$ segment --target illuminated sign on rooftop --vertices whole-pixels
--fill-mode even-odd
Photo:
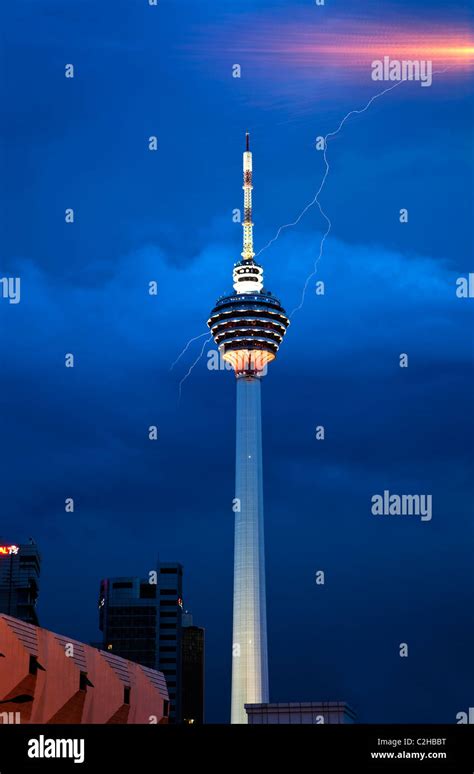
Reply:
[[[10,545],[8,546],[0,546],[0,556],[5,555],[11,555],[18,554],[19,550],[19,546],[15,545]]]

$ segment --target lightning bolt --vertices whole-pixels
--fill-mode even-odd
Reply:
[[[195,367],[202,357],[206,346],[212,338],[212,333],[205,341],[203,345],[200,353],[196,359],[189,368],[187,373],[185,375],[181,380],[179,384],[179,393],[178,404],[180,400],[182,392],[182,386],[186,380],[190,375]],[[195,339],[203,337],[200,336]],[[205,333],[201,335],[206,335]]]
[[[203,337],[204,336],[208,335],[208,331],[205,332],[189,340],[184,348],[170,367],[170,371],[173,370],[174,366],[178,363],[181,358],[186,352],[191,344],[195,341]]]
[[[322,257],[326,240],[331,230],[332,226],[331,220],[323,209],[319,198],[324,188],[329,172],[330,168],[327,156],[328,141],[336,136],[341,130],[348,119],[355,115],[359,115],[367,111],[376,100],[406,82],[406,80],[400,80],[372,96],[363,108],[350,110],[342,119],[337,129],[327,134],[324,138],[324,151],[323,155],[325,167],[324,174],[320,185],[316,193],[312,199],[303,209],[294,221],[283,225],[279,227],[275,236],[255,255],[257,257],[274,243],[285,229],[296,226],[309,209],[317,204],[320,212],[327,224],[327,228],[321,239],[319,253],[314,263],[313,270],[308,276],[305,282],[300,303],[290,314],[290,318],[303,307],[308,284],[317,272],[318,265]],[[443,73],[452,68],[448,67],[442,70],[434,71],[433,74],[439,74]]]
[[[313,266],[313,270],[306,279],[303,289],[300,304],[294,308],[290,315],[290,319],[303,306],[308,285],[311,280],[317,272],[318,266],[323,254],[325,242],[331,230],[332,226],[331,220],[323,209],[319,198],[324,188],[329,172],[330,168],[327,156],[328,141],[336,136],[342,129],[347,120],[354,115],[360,115],[368,110],[374,101],[401,85],[405,81],[400,81],[372,96],[363,108],[351,110],[343,117],[337,129],[327,134],[324,138],[324,151],[323,156],[325,167],[324,175],[318,190],[313,198],[303,210],[295,224],[296,224],[311,207],[317,204],[320,212],[327,224],[327,228],[321,239],[319,253]],[[280,233],[285,226],[279,229]]]

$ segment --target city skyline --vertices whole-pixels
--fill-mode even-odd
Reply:
[[[258,153],[258,185],[255,190],[256,254],[288,312],[298,307],[328,224],[315,204],[260,255],[284,224],[294,223],[318,190],[326,170],[316,139],[336,130],[351,110],[361,110],[384,85],[371,79],[371,58],[384,59],[383,43],[405,31],[467,30],[473,18],[465,4],[400,0],[395,7],[368,0],[321,7],[298,0],[250,0],[217,8],[215,1],[164,3],[155,8],[125,2],[83,3],[83,14],[54,0],[45,0],[47,15],[18,3],[8,7],[8,76],[1,90],[11,118],[1,127],[5,186],[2,198],[2,277],[22,278],[19,304],[0,297],[2,388],[3,530],[6,544],[35,537],[41,554],[40,625],[84,642],[97,639],[97,588],[101,577],[146,576],[159,556],[181,562],[186,574],[186,604],[206,630],[206,721],[228,723],[231,667],[233,514],[234,385],[230,373],[209,367],[218,353],[211,341],[184,382],[207,337],[205,315],[228,285],[229,267],[239,253],[242,227],[232,216],[240,207],[238,149],[247,130]],[[473,272],[471,71],[455,67],[425,88],[406,81],[348,120],[328,145],[329,171],[320,201],[333,226],[300,310],[294,314],[282,357],[272,363],[262,413],[265,464],[266,558],[270,690],[272,701],[345,699],[363,722],[452,722],[468,706],[474,630],[465,612],[472,604],[472,299],[456,297],[456,282]],[[372,498],[384,493],[432,495],[432,520],[372,515]],[[326,65],[310,51],[300,60],[293,45],[302,33],[335,49]],[[378,54],[351,54],[350,29],[362,34],[363,22]],[[279,45],[285,30],[292,30],[288,56]],[[75,63],[75,79],[64,77],[66,63]],[[408,642],[409,658],[398,656],[401,642]],[[400,353],[409,354],[409,367],[399,368]],[[325,295],[315,294],[316,280],[325,282]],[[64,221],[67,208],[74,208],[74,224]],[[65,368],[66,353],[74,354],[74,368]],[[400,223],[400,209],[408,209],[408,222]]]

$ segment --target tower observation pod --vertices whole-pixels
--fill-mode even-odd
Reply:
[[[252,209],[252,156],[247,133],[243,164],[244,215],[243,223],[243,248],[240,261],[234,265],[233,274],[234,293],[218,300],[207,323],[223,358],[232,365],[237,379],[235,515],[231,723],[247,723],[245,704],[265,703],[269,701],[265,580],[261,414],[261,379],[266,372],[268,363],[274,360],[289,324],[289,320],[279,301],[263,288],[263,268],[254,261]]]

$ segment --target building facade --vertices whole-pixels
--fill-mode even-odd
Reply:
[[[327,724],[351,724],[355,722],[356,715],[349,705],[343,702],[289,702],[284,703],[275,703],[248,705],[245,707],[248,717],[248,724],[312,724],[316,725]]]
[[[4,613],[38,626],[38,618],[36,606],[39,593],[39,580],[41,564],[41,558],[36,544],[32,540],[29,544],[11,545],[0,545],[0,613]]]
[[[231,723],[247,723],[246,704],[264,703],[269,701],[265,575],[261,415],[261,381],[270,362],[274,360],[290,322],[279,301],[263,286],[263,268],[254,261],[252,209],[252,185],[253,163],[247,134],[245,151],[243,155],[243,178],[244,204],[242,260],[233,265],[233,293],[218,300],[207,322],[215,342],[224,359],[233,366],[237,382],[236,433],[235,522]]]
[[[158,671],[147,668],[107,652],[5,615],[0,615],[0,648],[2,663],[0,671],[0,723],[71,724],[163,724],[168,723],[169,699],[164,675]]]
[[[147,578],[127,577],[110,578],[101,581],[99,597],[99,626],[103,634],[103,646],[104,650],[161,672],[165,675],[169,693],[170,705],[169,719],[171,723],[182,721],[182,667],[181,658],[182,636],[182,593],[183,567],[178,563],[159,563]]]
[[[191,614],[185,612],[182,617],[182,712],[183,722],[190,724],[204,724],[204,676],[205,632],[203,628],[193,625],[193,620]]]

